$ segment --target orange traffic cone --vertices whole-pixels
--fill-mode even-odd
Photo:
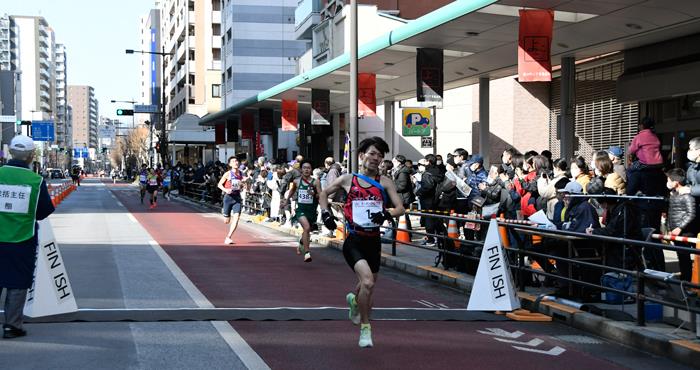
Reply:
[[[452,219],[450,219],[448,224],[447,235],[450,238],[458,239],[459,237],[459,232],[457,226],[456,220]],[[461,244],[459,240],[453,240],[454,245],[455,249],[459,249],[460,245]]]
[[[507,228],[504,226],[499,226],[499,232],[501,240],[502,243],[505,248],[509,248],[510,246],[510,242],[508,237]],[[500,219],[504,219],[504,215],[502,212],[500,215]]]
[[[398,230],[397,228],[396,233],[396,240],[397,242],[408,243],[406,244],[411,243],[411,239],[409,234],[406,230],[407,230],[407,226],[406,222],[405,217],[400,217]]]

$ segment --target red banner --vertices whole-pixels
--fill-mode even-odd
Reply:
[[[298,127],[298,104],[296,100],[282,100],[282,131],[297,131]]]
[[[519,10],[520,18],[519,28],[518,59],[518,81],[523,82],[551,81],[551,45],[553,29],[554,15],[553,10],[539,10]]]
[[[255,130],[254,119],[254,115],[251,111],[246,111],[242,113],[241,120],[242,125],[241,126],[241,139],[253,139],[254,134]]]
[[[223,123],[219,124],[215,124],[215,144],[226,144],[226,125]]]
[[[256,132],[255,134],[256,138],[256,156],[258,156],[259,157],[264,155],[264,146],[262,142],[261,141],[261,136],[260,132]]]
[[[358,73],[358,117],[376,117],[376,75],[369,73]]]

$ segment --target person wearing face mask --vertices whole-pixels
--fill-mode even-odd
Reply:
[[[446,173],[447,169],[446,170],[446,165],[444,164],[442,156],[438,154],[437,156],[436,154],[436,167],[440,170],[443,175]]]
[[[411,179],[411,174],[409,170],[405,165],[406,159],[404,156],[399,154],[395,156],[392,161],[394,165],[393,178],[397,192],[401,198],[405,209],[410,209],[410,205],[415,199],[413,183]],[[404,215],[405,217],[407,229],[411,230],[410,215]]]
[[[685,182],[686,180],[685,171],[678,168],[666,172],[667,180],[666,185],[670,193],[668,205],[668,228],[671,234],[675,236],[679,235],[692,236],[697,235],[689,231],[692,231],[694,222],[696,215],[696,205],[695,198],[683,188],[686,188]],[[690,253],[682,252],[677,252],[681,276],[681,280],[690,281],[692,268]]]
[[[475,191],[480,188],[480,184],[484,184],[487,182],[488,174],[483,167],[483,157],[479,154],[474,154],[471,159],[468,166],[469,174],[467,180],[467,184],[474,190],[469,195],[467,199],[470,208],[474,199],[479,196],[479,191]]]
[[[502,161],[501,166],[510,179],[513,179],[515,175],[515,168],[512,162],[513,157],[515,154],[519,154],[517,150],[513,148],[508,148],[503,151],[502,155],[501,160]]]
[[[440,171],[436,166],[436,156],[432,154],[425,155],[423,164],[419,164],[419,172],[424,167],[421,177],[420,185],[416,192],[416,194],[420,201],[421,209],[428,210],[436,210],[437,208],[439,199],[436,193],[438,185],[443,182],[444,177]],[[429,234],[434,234],[444,228],[440,220],[433,217],[425,217],[426,232]],[[428,246],[435,246],[435,238],[429,237],[424,241],[423,245]]]
[[[469,164],[468,159],[469,155],[467,151],[461,148],[458,148],[453,151],[453,160],[456,166],[455,172],[457,176],[463,179],[467,178],[469,174]]]
[[[562,159],[558,159],[553,162],[553,178],[549,179],[545,177],[541,177],[538,181],[538,191],[540,196],[537,203],[543,205],[540,209],[544,209],[550,221],[554,219],[554,212],[555,206],[558,201],[557,196],[557,190],[562,189],[570,182],[566,175],[567,165],[566,161]]]
[[[582,192],[585,194],[588,183],[591,181],[591,178],[588,167],[585,162],[584,158],[580,156],[573,158],[570,165],[570,172],[572,181],[574,181],[580,184],[582,188]]]
[[[621,176],[614,171],[614,166],[607,152],[605,151],[600,151],[596,153],[595,160],[595,175],[604,179],[604,186],[611,189],[615,190],[618,195],[626,195],[626,182]]]
[[[681,193],[688,193],[695,197],[700,197],[700,137],[695,137],[689,141],[689,148],[687,154],[687,158],[689,162],[687,170],[687,176],[686,176],[689,187],[686,187],[680,190]]]

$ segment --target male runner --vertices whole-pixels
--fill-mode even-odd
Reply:
[[[147,180],[146,189],[150,195],[150,209],[154,209],[157,205],[157,194],[160,182],[157,172],[153,168],[149,168],[147,174]]]
[[[310,161],[304,160],[301,164],[301,177],[294,180],[290,185],[289,191],[285,193],[285,197],[282,202],[283,208],[291,196],[296,195],[297,198],[294,219],[301,224],[303,231],[300,246],[297,250],[297,254],[304,254],[304,262],[311,262],[312,258],[310,252],[310,233],[312,226],[312,222],[316,222],[317,216],[318,196],[321,192],[320,183],[315,181],[311,176],[313,167]]]
[[[228,160],[228,165],[230,169],[222,176],[218,184],[218,188],[224,192],[222,213],[225,218],[225,224],[230,224],[229,230],[225,239],[224,244],[233,244],[232,236],[237,227],[242,207],[241,188],[244,179],[242,171],[239,168],[239,161],[235,156],[231,156]]]
[[[354,271],[358,279],[355,293],[348,293],[346,299],[350,308],[349,316],[354,324],[361,323],[359,347],[373,347],[369,319],[372,303],[372,293],[379,269],[381,248],[379,226],[386,220],[390,220],[404,214],[403,202],[397,192],[393,181],[388,177],[379,175],[378,168],[389,148],[387,143],[379,137],[372,137],[361,141],[358,146],[360,174],[345,174],[335,180],[320,194],[319,199],[324,225],[331,230],[335,229],[334,216],[328,208],[328,195],[343,189],[348,193],[344,208],[344,218],[349,235],[343,246],[343,253],[347,263]],[[393,204],[395,208],[386,208],[386,204]]]
[[[170,167],[170,165],[166,164],[165,168],[162,174],[162,187],[163,197],[169,201],[170,199],[170,189],[172,178],[172,170]]]
[[[145,203],[144,202],[144,199],[146,192],[147,183],[148,171],[146,163],[142,164],[141,169],[138,176],[139,176],[140,196],[141,204]]]

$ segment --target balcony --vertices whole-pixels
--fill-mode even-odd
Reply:
[[[221,41],[221,37],[219,36],[213,36],[212,39],[212,48],[221,48],[222,43]]]
[[[312,35],[311,31],[313,27],[319,23],[321,19],[320,12],[322,8],[321,0],[302,0],[297,7],[295,11],[295,37],[297,40],[306,39],[311,39]]]
[[[221,22],[221,11],[212,11],[212,19],[211,23],[216,24],[220,24]]]

